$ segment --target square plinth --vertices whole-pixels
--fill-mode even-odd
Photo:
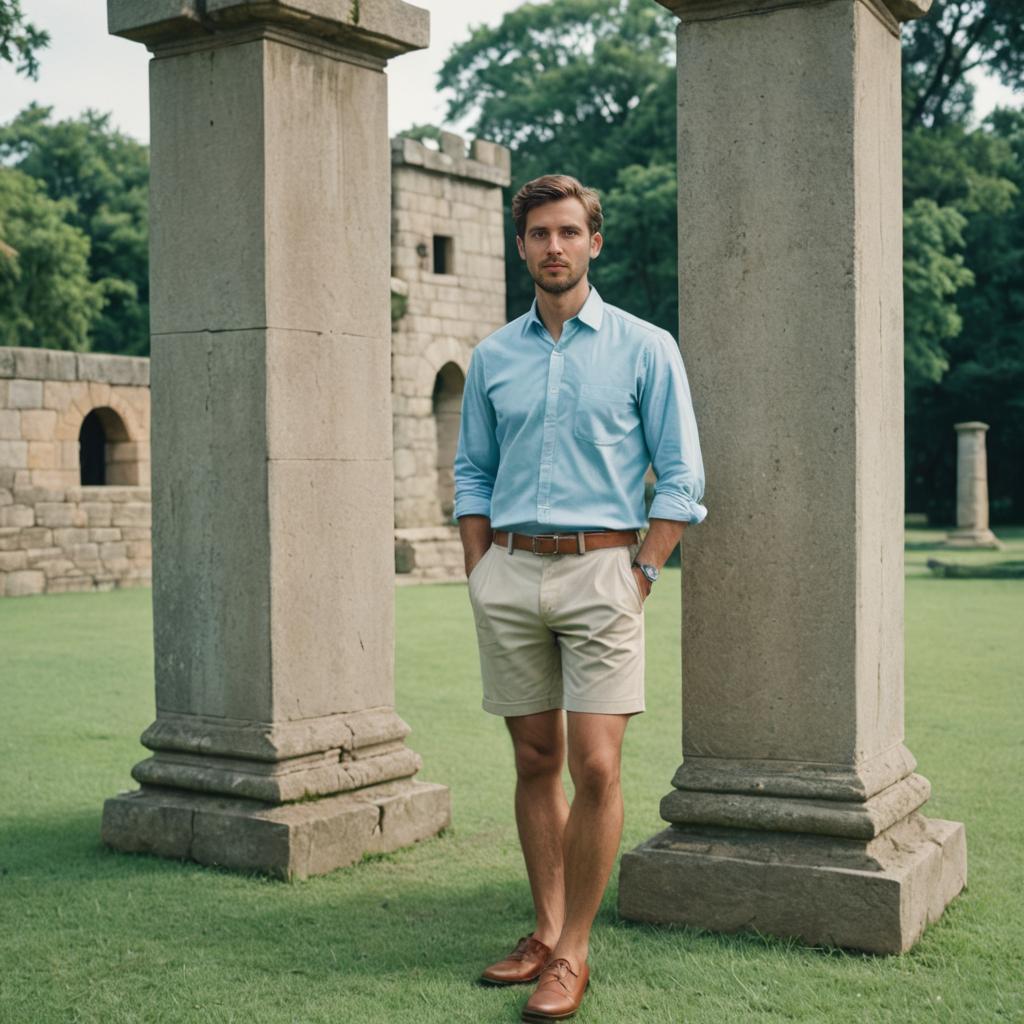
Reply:
[[[623,918],[650,923],[681,923],[718,932],[751,931],[798,939],[809,944],[844,947],[882,955],[906,952],[966,884],[966,834],[962,823],[914,816],[868,843],[826,837],[733,829],[669,828],[622,857],[618,907]]]
[[[102,841],[116,850],[192,860],[207,865],[262,872],[288,880],[322,874],[358,861],[364,854],[389,852],[434,835],[451,824],[450,791],[441,785],[406,780],[300,803],[270,805],[256,801],[223,798],[190,791],[145,786],[138,791],[122,793],[105,801],[102,823]]]

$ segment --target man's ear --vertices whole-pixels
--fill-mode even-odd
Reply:
[[[597,258],[601,251],[603,246],[603,235],[599,232],[594,232],[591,237],[590,254],[592,259]]]
[[[516,237],[516,243],[519,254],[521,259],[526,260],[526,255],[524,245],[522,237],[517,234]]]

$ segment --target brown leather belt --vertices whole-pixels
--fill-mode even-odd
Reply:
[[[640,542],[638,530],[625,530],[550,534],[546,535],[512,534],[502,530],[494,530],[492,534],[493,543],[506,547],[510,552],[514,549],[526,550],[538,555],[567,554],[583,554],[593,549],[617,546],[626,546]]]

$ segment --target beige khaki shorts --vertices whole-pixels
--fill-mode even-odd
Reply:
[[[630,714],[644,711],[644,630],[643,597],[631,565],[640,545],[599,548],[582,554],[543,555],[493,544],[472,570],[467,584],[476,624],[483,688],[483,709],[499,716],[521,716],[559,708],[576,712]]]

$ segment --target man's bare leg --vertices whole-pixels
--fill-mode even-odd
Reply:
[[[549,947],[554,947],[562,930],[565,908],[565,887],[563,867],[563,837],[569,813],[569,807],[561,779],[565,750],[565,734],[562,711],[558,709],[531,715],[506,718],[506,724],[512,737],[517,775],[515,808],[518,830],[536,913],[536,929],[532,936]]]
[[[629,715],[610,715],[568,712],[568,762],[576,790],[564,836],[565,921],[552,956],[567,958],[576,971],[587,961],[591,927],[599,907],[618,852],[623,822],[623,806],[620,779],[621,746]]]

